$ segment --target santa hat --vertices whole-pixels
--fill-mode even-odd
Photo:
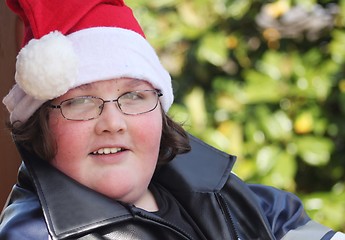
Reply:
[[[162,91],[163,95],[160,101],[166,113],[173,102],[173,95],[170,76],[161,64],[156,53],[147,41],[141,28],[129,7],[124,4],[123,0],[7,0],[8,6],[21,17],[25,26],[25,34],[23,46],[17,57],[15,78],[16,83],[3,101],[10,113],[10,122],[20,121],[24,123],[44,102],[60,96],[75,87],[92,82],[124,77],[139,79],[151,83],[153,87]]]

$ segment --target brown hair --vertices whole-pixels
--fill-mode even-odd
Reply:
[[[23,124],[19,122],[9,123],[7,125],[12,134],[14,141],[27,151],[38,156],[40,158],[44,160],[51,161],[55,156],[57,149],[56,143],[48,125],[49,115],[50,108],[49,110],[50,100],[44,104]],[[163,122],[162,133],[158,162],[159,165],[166,163],[173,159],[176,155],[190,151],[189,141],[187,132],[182,127],[182,126],[174,121],[162,110],[162,118]]]
[[[49,106],[50,102],[45,102],[24,124],[19,121],[12,123],[14,124],[8,123],[7,125],[10,130],[12,134],[13,140],[27,151],[36,155],[42,159],[50,161],[55,156],[56,150],[55,142],[51,133],[48,125],[49,115]]]
[[[187,132],[182,128],[181,124],[179,124],[174,121],[162,110],[163,121],[162,134],[161,140],[158,160],[158,164],[163,164],[168,162],[173,159],[176,155],[188,152],[192,149],[189,143],[189,138]]]

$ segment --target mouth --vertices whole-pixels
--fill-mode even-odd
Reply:
[[[101,148],[96,151],[90,153],[93,155],[104,155],[113,154],[127,150],[123,148]]]

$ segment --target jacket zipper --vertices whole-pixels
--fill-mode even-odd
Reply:
[[[216,195],[217,200],[219,203],[222,210],[226,216],[226,220],[227,218],[230,225],[230,231],[231,239],[237,240],[241,240],[238,234],[234,223],[233,218],[230,212],[230,210],[226,202],[223,198],[221,194],[219,193],[214,194]]]

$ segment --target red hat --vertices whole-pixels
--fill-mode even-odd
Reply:
[[[141,28],[134,16],[131,9],[121,0],[7,0],[8,6],[21,17],[25,26],[25,35],[22,48],[17,57],[15,78],[17,83],[3,101],[11,114],[11,122],[18,121],[25,122],[45,101],[53,99],[62,95],[72,88],[96,81],[125,77],[134,78],[147,81],[156,88],[161,90],[163,94],[161,101],[164,110],[167,112],[173,101],[173,96],[170,77],[160,62],[156,53],[147,41]]]
[[[31,39],[35,38],[38,39],[51,32],[57,30],[65,35],[87,28],[103,26],[112,27],[117,27],[132,30],[144,36],[142,29],[133,15],[132,10],[124,4],[123,0],[110,0],[106,1],[102,0],[89,0],[85,1],[79,0],[56,1],[46,0],[7,0],[8,7],[22,18],[25,26],[25,37],[23,43],[25,46]]]

